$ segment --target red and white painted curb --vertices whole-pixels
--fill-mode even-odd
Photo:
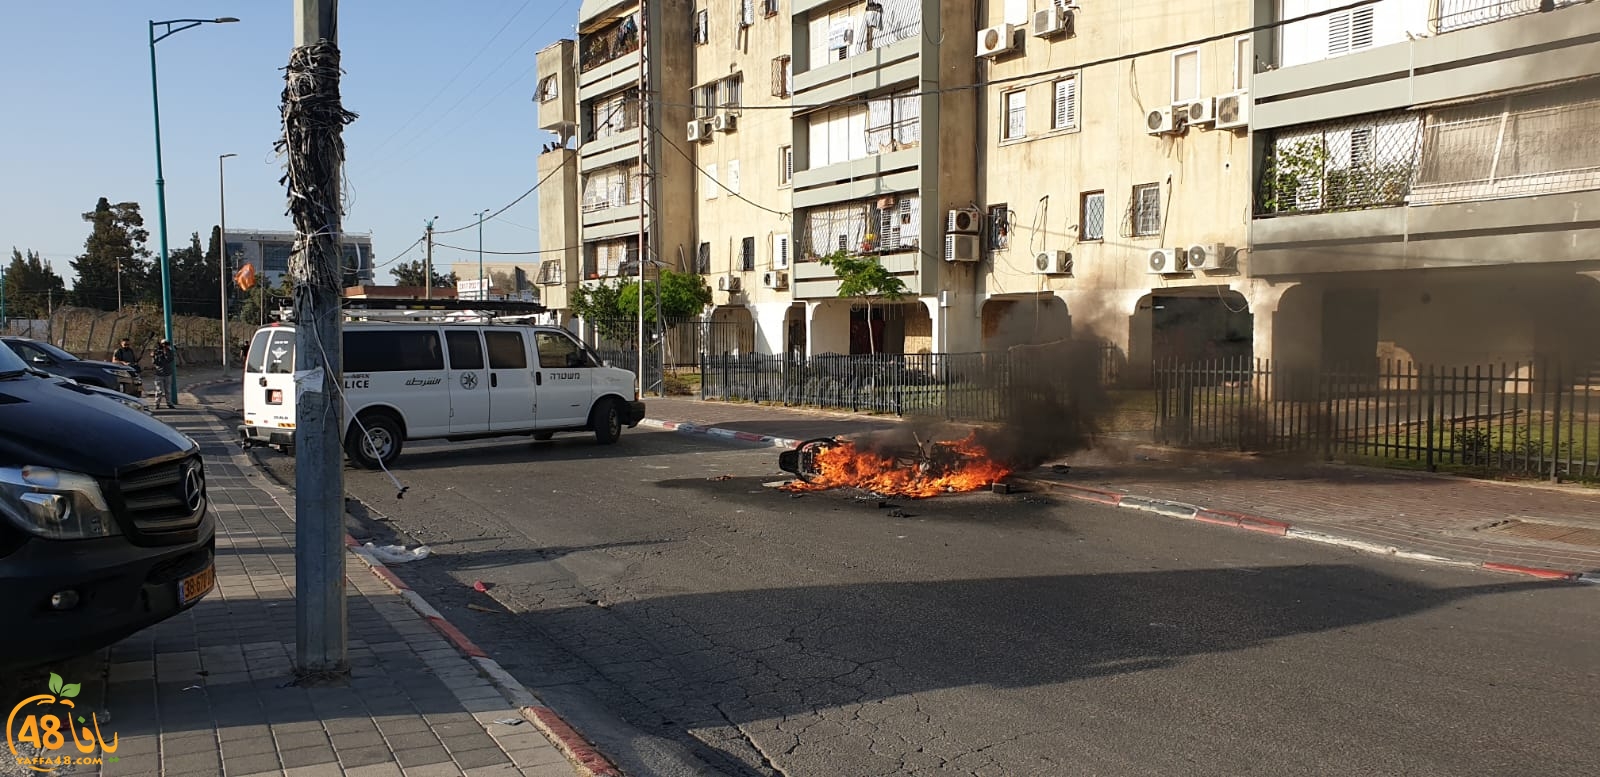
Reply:
[[[585,774],[595,777],[622,777],[622,773],[592,744],[553,710],[543,704],[506,670],[390,570],[368,550],[346,533],[346,544],[374,575],[381,579],[477,668],[520,712],[523,717],[536,726]]]
[[[1333,545],[1402,559],[1476,568],[1549,580],[1600,584],[1600,572],[1578,572],[1491,562],[1468,561],[1295,527],[1287,522],[1245,513],[1197,506],[1176,502],[1016,475],[1011,481],[1057,492],[1074,499],[1110,506],[1133,509],[1185,520],[1190,520],[1282,537]],[[646,418],[639,425],[684,433],[753,442],[780,448],[794,448],[804,441],[688,423]]]

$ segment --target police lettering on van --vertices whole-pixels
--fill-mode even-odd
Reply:
[[[567,331],[553,327],[499,324],[346,322],[343,332],[344,373],[342,383],[346,406],[345,453],[360,467],[386,466],[398,456],[405,441],[428,439],[466,440],[518,435],[544,440],[560,432],[591,431],[600,443],[616,443],[623,427],[635,427],[644,416],[644,405],[637,394],[634,373],[607,366]],[[295,401],[293,379],[295,328],[290,324],[265,326],[255,333],[247,357],[243,390],[244,422],[238,430],[245,445],[268,445],[291,451],[294,441]]]

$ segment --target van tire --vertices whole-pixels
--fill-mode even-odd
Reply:
[[[554,435],[554,432],[534,432],[531,438],[536,441],[548,441],[552,439]]]
[[[591,413],[591,426],[598,444],[614,444],[620,438],[622,427],[622,409],[618,400],[607,398],[596,404]]]
[[[358,423],[352,424],[346,438],[346,453],[355,464],[364,469],[377,469],[389,466],[400,454],[403,444],[404,434],[398,421],[387,413],[365,413],[358,417]],[[370,436],[373,445],[367,444]]]

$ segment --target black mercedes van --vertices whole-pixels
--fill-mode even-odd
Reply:
[[[105,399],[69,383],[40,375],[7,348],[0,348],[0,593],[0,668],[30,667],[93,652],[191,607],[214,588],[214,521],[208,510],[204,463],[194,440],[147,414]]]

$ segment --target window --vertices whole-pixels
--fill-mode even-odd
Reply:
[[[1086,192],[1081,195],[1080,222],[1080,232],[1079,239],[1083,241],[1099,241],[1104,239],[1105,207],[1105,196],[1103,191]]]
[[[479,333],[475,330],[451,331],[447,330],[445,334],[451,368],[457,370],[476,370],[483,369],[485,364]]]
[[[763,0],[763,15],[766,17],[771,17],[779,14],[779,0]]]
[[[346,331],[343,336],[344,372],[359,373],[443,370],[444,362],[438,330],[404,330],[375,329]]]
[[[779,154],[780,156],[780,185],[788,185],[792,182],[793,168],[793,149],[791,145],[780,146]]]
[[[1250,37],[1246,36],[1235,39],[1234,50],[1235,57],[1232,88],[1237,91],[1248,88],[1254,71],[1253,41]]]
[[[991,250],[1002,250],[1007,248],[1009,244],[1010,228],[1010,213],[1007,204],[989,206],[986,223],[987,247]]]
[[[720,106],[726,108],[739,108],[742,104],[742,74],[734,74],[720,81]]]
[[[587,120],[589,124],[590,139],[598,139],[612,136],[639,127],[639,107],[636,91],[628,91],[597,99],[589,104]]]
[[[701,86],[696,89],[697,95],[696,102],[699,108],[699,114],[701,118],[712,118],[716,113],[718,90],[718,85],[715,81]]]
[[[726,186],[729,194],[738,194],[740,191],[740,164],[738,160],[730,160],[727,164]]]
[[[1358,50],[1372,47],[1374,40],[1374,7],[1368,6],[1327,17],[1328,31],[1327,36],[1329,56],[1336,56]]]
[[[914,90],[868,101],[866,154],[884,153],[918,145],[920,141],[920,96]]]
[[[772,63],[771,77],[772,81],[772,96],[780,98],[789,98],[792,94],[792,59],[790,55],[784,55],[773,58]]]
[[[705,182],[704,186],[705,190],[705,199],[709,200],[718,198],[720,188],[717,176],[717,167],[714,163],[705,166],[704,170]]]
[[[252,340],[246,359],[246,373],[257,374],[263,373],[269,348],[269,342],[274,332],[270,331],[258,331]]]
[[[538,98],[541,103],[551,102],[559,97],[558,77],[555,75],[550,75],[541,80],[538,91]]]
[[[697,258],[695,269],[696,273],[704,275],[711,273],[710,262],[711,246],[709,242],[701,242],[698,247]]]
[[[709,39],[708,20],[708,11],[704,9],[696,11],[694,30],[695,44],[707,44]]]
[[[1078,79],[1074,76],[1056,80],[1053,86],[1053,102],[1052,129],[1076,129],[1078,121]]]
[[[755,237],[744,237],[741,241],[740,259],[741,263],[740,269],[747,272],[755,269]]]
[[[540,367],[546,369],[574,368],[591,366],[581,346],[571,338],[557,333],[540,331],[535,334]]]
[[[1186,102],[1198,99],[1201,93],[1199,51],[1192,49],[1187,51],[1175,53],[1172,59],[1172,103]]]
[[[738,23],[740,27],[748,27],[752,25],[754,21],[754,0],[740,0],[738,15]]]
[[[262,243],[262,249],[264,268],[266,272],[284,272],[288,270],[289,260],[292,253],[292,245],[288,243]]]
[[[789,235],[780,233],[773,236],[773,265],[775,269],[783,269],[789,267]]]
[[[490,369],[527,369],[527,356],[522,333],[517,331],[485,331],[483,335],[486,342]]]
[[[1002,138],[1007,140],[1022,138],[1026,136],[1026,92],[1022,90],[1008,92],[1003,95],[1004,123]]]
[[[920,212],[920,196],[903,194],[893,198],[891,204],[880,201],[877,211],[878,221],[876,249],[886,252],[917,248],[919,244]]]
[[[1133,187],[1130,208],[1132,231],[1133,236],[1149,236],[1159,234],[1161,226],[1160,191],[1159,184],[1151,183]]]

